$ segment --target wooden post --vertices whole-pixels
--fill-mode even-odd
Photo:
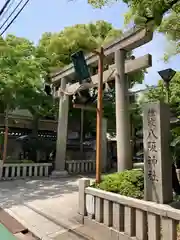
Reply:
[[[97,110],[97,123],[96,127],[97,131],[96,136],[96,181],[98,184],[101,180],[101,168],[102,150],[102,124],[103,106],[103,66],[104,50],[102,46],[99,53],[98,70],[99,76],[98,87],[98,91]]]

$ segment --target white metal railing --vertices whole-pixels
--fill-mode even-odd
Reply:
[[[70,173],[83,173],[87,172],[88,173],[95,172],[95,169],[96,165],[95,160],[69,160],[71,161],[66,161],[66,170]]]
[[[179,235],[178,229],[178,225],[180,220],[180,210],[174,208],[168,205],[163,204],[159,204],[152,202],[136,199],[105,191],[89,187],[90,181],[86,179],[81,179],[79,183],[79,213],[86,219],[92,223],[102,223],[98,226],[103,227],[108,231],[112,233],[113,230],[119,237],[114,239],[120,239],[124,240],[128,239],[139,240],[161,240],[159,239],[168,240],[178,240],[177,236]]]
[[[1,166],[0,177],[0,179],[6,180],[19,178],[34,177],[38,177],[49,176],[49,170],[52,166],[52,164],[50,163],[29,163],[25,164],[23,163],[21,164],[4,164],[2,168]]]

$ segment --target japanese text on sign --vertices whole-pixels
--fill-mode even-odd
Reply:
[[[157,146],[157,142],[156,142],[158,138],[155,131],[156,129],[156,112],[153,108],[149,109],[147,117],[148,131],[147,141],[148,153],[148,160],[147,158],[148,166],[148,176],[149,180],[154,181],[152,182],[157,182],[158,180],[156,176],[156,170],[155,172],[157,161],[157,157],[156,155],[158,151]]]

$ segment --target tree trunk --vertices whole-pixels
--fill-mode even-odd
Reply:
[[[3,153],[3,157],[2,161],[3,159],[3,164],[5,163],[7,156],[7,150],[8,136],[8,120],[9,108],[7,107],[5,111],[5,117],[4,121],[5,119],[4,126],[5,124],[4,138]]]
[[[37,115],[33,115],[32,128],[32,142],[33,140],[31,154],[30,153],[31,157],[30,161],[31,160],[36,162],[38,160],[37,157],[37,144],[38,134],[38,130],[39,116]]]

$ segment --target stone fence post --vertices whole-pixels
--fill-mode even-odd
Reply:
[[[85,188],[90,186],[90,180],[85,178],[83,178],[79,180],[79,204],[78,208],[79,214],[82,218],[87,215],[86,204]]]

